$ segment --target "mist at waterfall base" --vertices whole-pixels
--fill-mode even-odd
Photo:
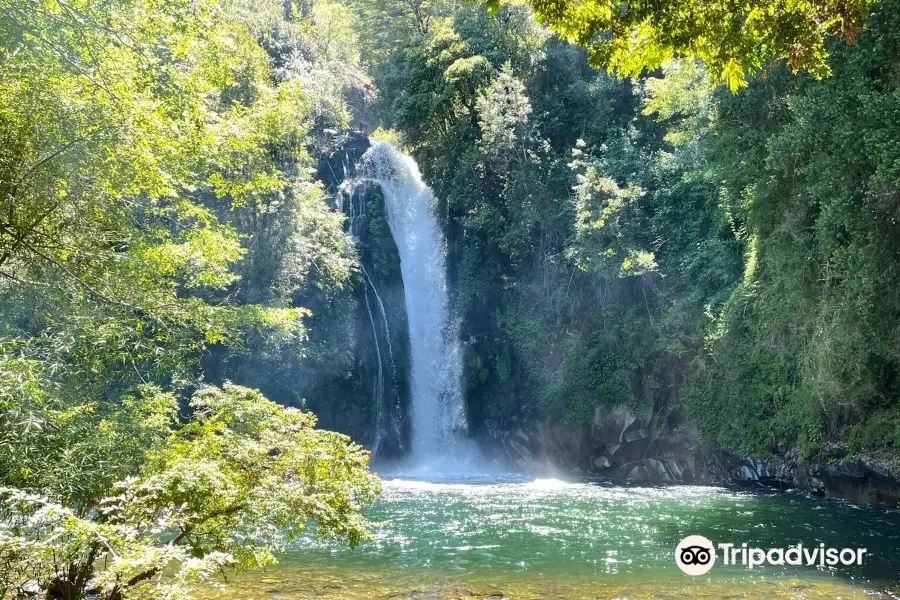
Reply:
[[[359,176],[350,182],[351,186],[376,185],[382,190],[390,230],[399,254],[408,321],[410,350],[410,390],[411,452],[402,461],[378,465],[379,436],[383,435],[382,410],[376,412],[376,438],[373,451],[378,472],[385,477],[401,476],[437,480],[469,478],[492,474],[473,441],[467,437],[467,420],[462,388],[462,357],[458,320],[451,316],[446,270],[446,244],[435,213],[436,198],[423,180],[415,161],[387,143],[374,141],[359,165]],[[381,305],[380,296],[365,272],[368,284]],[[385,310],[382,304],[379,309],[383,316]],[[375,347],[380,359],[381,348]]]

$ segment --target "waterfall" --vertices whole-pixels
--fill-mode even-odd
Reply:
[[[392,409],[399,415],[401,411],[399,394],[396,384],[398,380],[392,340],[392,333],[387,311],[379,291],[365,266],[361,261],[360,268],[364,277],[362,294],[367,317],[372,331],[372,343],[374,347],[376,367],[372,383],[374,436],[372,448],[373,455],[378,455],[388,434],[390,417],[386,415],[387,403],[393,403]],[[361,233],[360,229],[361,221],[366,218],[364,197],[366,189],[359,190],[362,194],[356,192],[354,180],[349,179],[349,170],[346,159],[344,165],[345,182],[342,196],[341,209],[348,217],[348,230],[358,243]],[[370,295],[374,295],[375,304],[377,311],[373,312]],[[382,353],[385,346],[387,350],[387,357]],[[388,381],[391,385],[386,387],[386,377]],[[400,437],[399,430],[396,438]]]
[[[378,332],[369,301],[368,287],[363,294],[367,312],[372,329],[377,365],[377,371],[373,386],[375,413],[375,438],[372,453],[377,454],[380,449],[385,435],[384,398],[384,379],[383,364]],[[381,310],[382,318],[388,342],[390,344],[388,324],[383,310]],[[364,266],[361,267],[370,288],[375,292],[377,298],[377,292],[372,284]]]
[[[410,377],[411,405],[412,457],[418,464],[431,464],[444,461],[450,454],[459,459],[467,424],[462,390],[462,360],[457,322],[450,316],[445,263],[446,245],[435,214],[435,197],[424,182],[414,160],[388,144],[374,141],[360,164],[361,180],[376,184],[382,189],[390,230],[399,252],[409,329],[411,369]]]
[[[384,413],[384,385],[383,366],[379,341],[379,337],[372,314],[367,289],[365,295],[365,301],[370,321],[372,325],[378,363],[378,380],[375,384],[374,389],[376,395],[375,402],[376,409],[375,428],[375,440],[372,454],[377,454],[386,435],[386,421]],[[396,365],[391,338],[390,328],[386,309],[377,289],[364,266],[360,265],[368,285],[375,297],[384,331],[383,336],[386,342],[391,373],[391,382],[396,381]]]

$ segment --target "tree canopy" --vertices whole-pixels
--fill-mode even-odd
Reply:
[[[120,439],[90,440],[82,431],[91,427],[92,407],[68,406],[71,416],[64,431],[72,440],[66,445],[51,437],[31,435],[36,444],[17,443],[24,453],[17,465],[20,478],[6,477],[6,484],[19,484],[18,488],[0,487],[0,592],[15,597],[36,583],[46,585],[50,597],[79,598],[88,590],[96,597],[118,599],[131,594],[162,598],[187,597],[186,583],[208,579],[222,570],[258,569],[276,562],[274,551],[282,549],[312,521],[317,535],[344,538],[352,548],[367,536],[366,523],[359,513],[360,505],[371,501],[379,489],[378,479],[367,471],[368,453],[339,434],[314,429],[315,417],[296,409],[280,407],[245,387],[199,389],[190,402],[195,416],[185,424],[177,424],[175,396],[150,389],[141,390],[141,396],[124,398],[118,415],[102,415],[97,426],[101,434]],[[43,478],[62,475],[79,458],[100,462],[103,472],[77,471],[76,478],[96,486],[104,478],[110,486],[85,497],[90,504],[59,504],[26,489],[50,489]],[[41,426],[56,429],[60,423],[50,421],[55,415],[30,408],[32,417],[46,417]],[[7,412],[18,415],[24,407],[12,405]]]
[[[748,2],[723,1],[709,2],[694,0],[617,2],[602,0],[529,0],[537,19],[565,39],[588,49],[592,64],[618,72],[621,76],[638,76],[642,71],[655,69],[676,56],[695,57],[703,61],[716,82],[727,84],[733,91],[746,84],[750,77],[772,67],[774,61],[786,60],[793,71],[804,70],[819,78],[830,73],[825,43],[828,34],[834,34],[851,43],[856,39],[870,4],[870,0],[807,0],[783,2],[752,1]],[[487,5],[495,11],[499,5],[498,0],[489,0]]]
[[[354,546],[368,535],[360,510],[378,491],[377,479],[367,471],[368,453],[342,435],[315,429],[314,415],[273,403],[247,387],[207,385],[203,360],[214,350],[245,356],[273,348],[303,355],[310,311],[293,299],[307,285],[330,295],[349,282],[356,255],[339,215],[329,209],[322,186],[312,181],[310,151],[325,128],[346,126],[345,92],[359,79],[354,44],[332,45],[332,38],[354,21],[344,8],[323,1],[286,14],[282,2],[242,3],[184,0],[0,1],[0,435],[0,598],[38,590],[54,598],[79,599],[89,592],[111,600],[127,596],[186,597],[189,582],[229,569],[258,568],[274,562],[274,553],[312,521],[319,535],[334,535]]]

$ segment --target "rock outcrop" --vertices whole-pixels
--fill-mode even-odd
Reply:
[[[703,460],[688,445],[666,436],[653,436],[649,420],[640,418],[624,404],[611,407],[598,407],[590,424],[585,425],[565,424],[539,424],[527,430],[521,427],[512,432],[502,432],[492,423],[488,423],[482,442],[490,456],[515,468],[538,474],[566,471],[612,478],[623,478],[646,481],[698,483]]]
[[[814,495],[846,499],[855,503],[895,507],[900,506],[900,472],[895,466],[889,465],[874,458],[851,458],[835,456],[807,466],[800,463],[792,453],[780,458],[767,460],[750,457],[743,457],[727,452],[719,452],[709,457],[708,466],[713,481],[745,486],[762,486],[782,489],[797,488]]]
[[[480,442],[490,457],[513,468],[541,476],[570,473],[653,483],[716,484],[783,489],[798,488],[815,495],[848,499],[853,502],[884,506],[900,506],[900,468],[888,466],[874,459],[835,457],[810,466],[803,466],[793,454],[766,460],[725,451],[699,451],[696,440],[676,438],[666,433],[657,433],[651,418],[641,418],[624,404],[611,407],[597,407],[590,425],[540,424],[530,428],[520,426],[511,432],[503,432],[493,423],[488,423]]]

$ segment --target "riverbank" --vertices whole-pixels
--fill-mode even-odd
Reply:
[[[829,453],[809,462],[801,461],[794,452],[763,458],[745,455],[725,449],[710,448],[699,440],[694,429],[687,427],[674,431],[661,425],[653,415],[639,417],[628,406],[596,407],[591,423],[581,425],[565,424],[530,424],[505,432],[489,421],[481,431],[479,441],[486,456],[495,463],[539,477],[574,477],[595,476],[628,481],[770,488],[782,490],[797,489],[814,496],[843,499],[862,504],[884,507],[900,507],[900,467],[885,455],[848,455],[845,449],[833,448]]]
[[[666,598],[718,600],[735,595],[736,591],[731,583],[702,581],[694,584],[682,578],[666,577],[652,577],[623,584],[610,577],[600,581],[520,575],[511,580],[484,575],[453,576],[401,571],[393,573],[337,570],[313,571],[289,562],[264,575],[238,577],[224,590],[202,590],[196,596],[205,600],[223,600],[237,598],[244,600],[260,600],[276,598],[291,600],[309,599],[374,600],[402,599],[409,600],[465,599],[550,600],[594,600],[598,598]],[[742,598],[766,600],[777,599],[891,598],[891,594],[855,587],[839,581],[824,580],[813,582],[795,578],[770,580],[762,579],[748,584],[738,595]]]

